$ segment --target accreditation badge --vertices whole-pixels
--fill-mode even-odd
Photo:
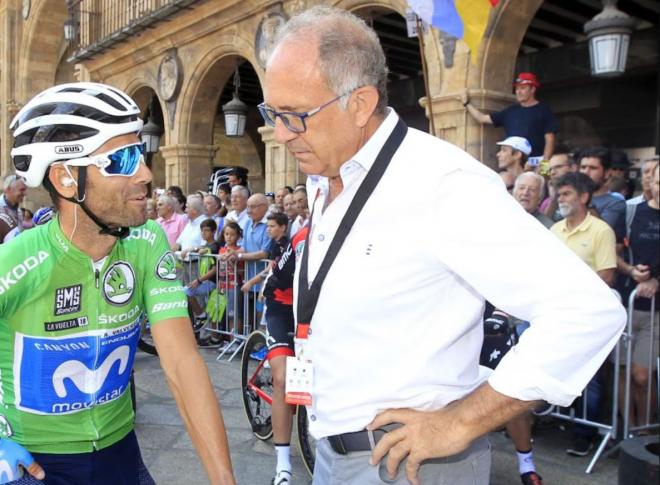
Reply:
[[[301,405],[310,406],[312,402],[313,374],[313,365],[311,361],[302,359],[296,357],[288,356],[286,360],[285,399],[286,403],[292,405]]]

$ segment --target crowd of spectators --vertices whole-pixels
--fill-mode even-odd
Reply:
[[[629,164],[624,152],[595,147],[572,151],[559,144],[546,164],[530,165],[527,161],[532,149],[526,139],[518,136],[510,136],[498,144],[498,170],[505,185],[516,201],[550,231],[601,278],[605,284],[618,292],[626,306],[632,291],[636,290],[633,312],[632,367],[632,395],[629,418],[632,426],[642,425],[647,412],[647,403],[656,409],[657,398],[655,385],[650,387],[652,395],[647,402],[647,384],[655,373],[658,354],[658,324],[652,326],[651,299],[658,295],[658,280],[660,269],[660,188],[658,158],[650,158],[641,164],[641,194],[633,197],[635,183],[630,178]],[[497,309],[490,308],[485,315],[486,344],[482,353],[482,364],[494,367],[529,325]],[[598,422],[607,417],[607,394],[611,395],[611,358],[587,385],[588,399],[585,419]],[[531,451],[531,420],[524,416],[507,426],[507,430],[518,451],[520,473],[524,483],[538,483],[524,480],[528,474],[541,483],[534,466]],[[586,456],[593,447],[598,434],[596,427],[573,425],[573,444],[566,450],[569,455]],[[623,392],[618,397],[623,411]],[[656,307],[655,322],[659,318]],[[657,418],[651,411],[651,420]]]

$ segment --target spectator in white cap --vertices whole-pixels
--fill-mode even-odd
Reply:
[[[522,137],[512,136],[496,143],[500,148],[496,155],[498,160],[498,170],[507,172],[511,174],[514,180],[518,178],[518,176],[524,172],[524,167],[530,154],[532,149],[528,140]]]

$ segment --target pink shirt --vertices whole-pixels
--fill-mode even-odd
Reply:
[[[183,214],[179,214],[175,212],[170,218],[166,220],[161,217],[157,217],[156,221],[163,229],[167,237],[170,247],[174,244],[186,225],[188,220],[187,216]]]

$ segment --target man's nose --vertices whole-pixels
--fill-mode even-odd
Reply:
[[[284,124],[280,117],[276,117],[275,121],[274,130],[274,138],[276,142],[280,144],[284,144],[289,141],[295,139],[298,135],[298,134],[288,129]]]

